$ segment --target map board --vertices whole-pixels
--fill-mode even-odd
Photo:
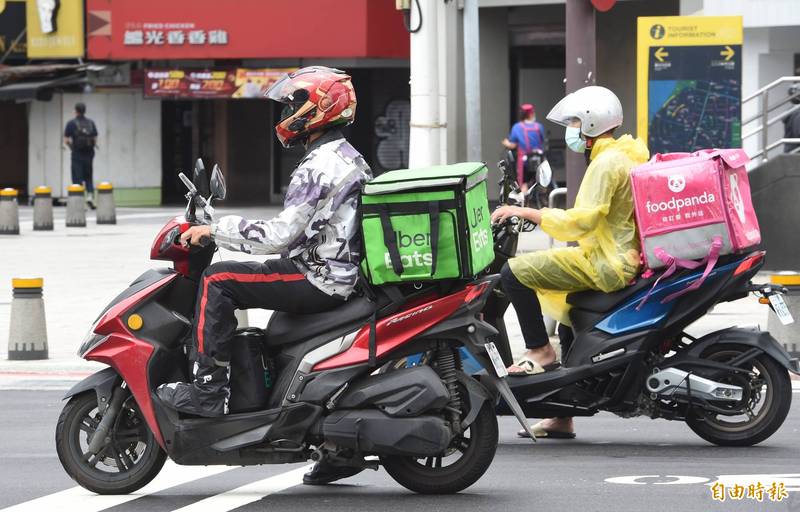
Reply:
[[[672,16],[668,17],[638,17],[637,58],[637,135],[646,141],[651,154],[671,152],[689,152],[704,148],[730,148],[741,147],[741,80],[742,76],[741,55],[743,29],[741,17]]]

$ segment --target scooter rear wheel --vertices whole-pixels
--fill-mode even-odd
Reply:
[[[731,406],[744,411],[739,414],[724,415],[709,411],[700,411],[698,407],[695,413],[686,419],[686,423],[695,433],[707,441],[720,446],[750,446],[761,442],[770,437],[783,423],[790,409],[792,398],[792,390],[791,381],[787,370],[768,355],[763,354],[752,360],[752,365],[744,368],[751,371],[757,376],[749,382],[745,379],[723,378],[719,381],[745,387],[745,403],[743,407]],[[703,358],[719,362],[727,363],[753,347],[723,344],[713,346],[703,354]]]
[[[146,485],[158,474],[165,462],[167,455],[157,443],[131,396],[125,401],[108,436],[110,440],[95,457],[86,451],[101,417],[98,407],[96,392],[90,391],[72,397],[64,407],[58,421],[55,438],[58,456],[66,472],[81,486],[99,494],[127,494],[135,491]]]
[[[456,493],[472,485],[486,472],[494,457],[498,440],[498,430],[497,419],[491,404],[485,402],[477,417],[464,434],[454,439],[448,451],[437,456],[425,457],[381,456],[381,463],[392,478],[407,489],[423,494],[447,494]]]

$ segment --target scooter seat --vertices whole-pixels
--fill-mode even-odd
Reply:
[[[604,313],[611,310],[621,303],[652,286],[655,281],[655,277],[645,279],[641,277],[632,285],[612,293],[605,293],[601,291],[590,290],[571,293],[567,295],[567,303],[576,308],[599,313]]]
[[[298,343],[346,324],[359,321],[366,322],[375,310],[377,301],[378,317],[382,317],[393,312],[396,306],[403,303],[406,295],[398,289],[381,288],[373,290],[375,297],[375,302],[371,301],[364,296],[354,295],[340,306],[330,311],[312,314],[295,314],[277,311],[273,313],[266,330],[266,345],[271,346],[278,346]]]
[[[294,314],[277,311],[273,312],[267,327],[266,342],[267,346],[279,346],[297,343],[311,338],[317,335],[354,321],[361,320],[367,320],[374,310],[374,304],[364,297],[354,297],[345,302],[340,306],[332,310],[320,313],[308,314]]]
[[[591,290],[571,293],[567,295],[567,303],[576,308],[598,313],[605,313],[652,286],[660,275],[660,271],[648,278],[639,277],[636,282],[632,285],[612,293],[607,293]],[[720,257],[716,265],[718,267],[743,259],[746,256],[739,254],[733,254]],[[681,269],[668,279],[665,283],[678,279],[697,270]]]

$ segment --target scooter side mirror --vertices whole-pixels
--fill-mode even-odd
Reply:
[[[204,197],[209,197],[209,185],[208,176],[202,159],[198,158],[195,165],[193,176],[193,182],[200,195]]]
[[[537,182],[541,187],[545,188],[549,187],[552,182],[552,171],[548,161],[544,160],[538,167],[536,176]]]
[[[210,181],[211,193],[212,197],[220,200],[224,200],[226,196],[226,184],[224,176],[221,171],[218,165],[216,163],[213,168]]]

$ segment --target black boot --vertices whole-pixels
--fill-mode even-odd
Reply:
[[[316,463],[314,467],[307,473],[303,476],[303,483],[306,485],[324,485],[335,481],[355,475],[364,470],[364,468],[351,467],[347,466],[334,466],[324,460]]]
[[[190,383],[179,382],[163,384],[157,388],[156,394],[166,405],[182,413],[206,417],[219,417],[228,413],[228,400],[230,395],[229,380],[229,366],[219,366],[214,360],[201,355],[198,362],[194,366],[195,379]]]

